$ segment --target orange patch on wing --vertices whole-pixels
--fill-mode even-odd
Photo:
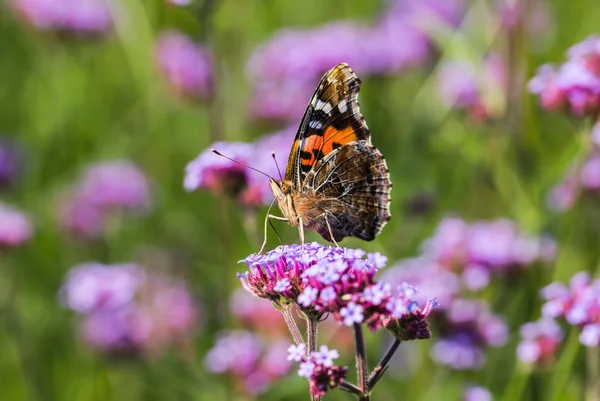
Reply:
[[[354,141],[358,139],[356,133],[352,127],[349,126],[342,130],[335,129],[334,127],[328,127],[325,131],[323,136],[317,135],[311,135],[306,138],[304,145],[303,150],[311,155],[310,159],[302,159],[301,161],[303,165],[314,165],[317,160],[312,150],[320,150],[325,155],[327,155],[335,149],[334,144],[343,145]]]

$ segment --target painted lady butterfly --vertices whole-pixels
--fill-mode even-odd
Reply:
[[[267,218],[287,221],[292,225],[298,227],[302,244],[304,243],[304,228],[314,229],[325,239],[334,243],[350,236],[369,241],[374,239],[390,219],[390,193],[392,186],[384,157],[371,143],[370,133],[359,109],[358,96],[361,81],[347,64],[341,63],[325,73],[318,86],[303,117],[291,149],[284,180],[270,179],[270,185],[284,217],[267,214]],[[265,241],[261,253],[266,243],[266,227],[265,223]]]

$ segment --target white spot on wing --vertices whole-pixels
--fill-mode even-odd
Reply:
[[[320,130],[323,126],[323,125],[320,121],[316,120],[311,120],[308,125],[309,125],[309,127],[316,130]]]
[[[324,102],[319,99],[317,99],[315,107],[315,110],[322,110],[325,114],[330,115],[331,112],[333,107],[332,106],[329,102]]]
[[[342,114],[347,112],[347,101],[344,99],[340,101],[337,106],[339,110]]]

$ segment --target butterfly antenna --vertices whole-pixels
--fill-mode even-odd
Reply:
[[[274,161],[279,174],[280,179],[283,181],[283,177],[281,173],[281,171],[275,156],[275,152],[272,152],[271,154]]]
[[[274,178],[262,171],[248,165],[224,155],[218,151],[214,149],[210,150],[217,155],[225,158],[237,164],[257,172],[269,178],[274,180]]]

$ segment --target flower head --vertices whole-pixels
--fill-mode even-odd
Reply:
[[[543,318],[535,322],[530,322],[521,326],[520,333],[522,339],[517,348],[517,354],[520,360],[526,363],[542,363],[551,361],[555,355],[562,340],[564,335],[560,327],[553,319]]]
[[[29,24],[35,28],[42,31],[50,31],[67,32],[84,35],[105,33],[111,29],[113,17],[107,0],[12,0],[11,5],[15,12],[20,16]]]
[[[214,347],[208,352],[204,362],[208,371],[215,373],[227,373],[240,383],[245,391],[252,395],[257,395],[265,391],[269,385],[289,372],[291,365],[291,359],[286,358],[286,353],[289,348],[286,342],[279,340],[266,342],[261,336],[243,330],[221,331]]]
[[[540,97],[542,107],[551,110],[564,110],[576,116],[596,115],[600,109],[600,45],[600,38],[594,35],[582,42],[573,46],[567,53],[568,57],[567,61],[558,67],[553,67],[549,65],[545,65],[539,68],[536,75],[529,81],[529,90]]]
[[[63,197],[61,207],[61,225],[79,237],[95,238],[102,234],[107,220],[120,212],[137,213],[146,211],[150,203],[150,185],[144,173],[131,162],[124,160],[116,160],[91,165],[85,171],[69,192]]]
[[[338,358],[339,354],[337,350],[329,350],[327,346],[322,345],[318,351],[313,352],[307,356],[300,356],[297,351],[301,348],[303,352],[305,347],[301,347],[290,346],[294,353],[294,360],[301,362],[299,366],[298,375],[309,380],[310,394],[317,396],[321,396],[325,395],[327,391],[336,387],[344,381],[347,372],[347,368],[338,366],[334,364],[333,360]]]
[[[32,224],[27,216],[18,210],[8,205],[0,203],[0,248],[9,248],[18,246],[24,244],[31,238],[33,231]]]
[[[307,314],[317,317],[329,312],[336,321],[347,326],[364,323],[372,330],[376,330],[385,324],[387,328],[403,326],[394,330],[405,330],[410,321],[415,319],[420,322],[419,336],[425,336],[426,324],[423,320],[429,313],[433,304],[429,301],[421,310],[411,297],[415,294],[414,290],[406,290],[409,286],[402,284],[395,289],[383,282],[377,282],[374,277],[379,268],[383,267],[384,259],[380,254],[366,254],[365,251],[322,246],[316,243],[305,244],[303,251],[300,245],[282,246],[264,255],[251,255],[245,261],[248,265],[249,271],[239,276],[245,289],[259,297],[268,299],[281,307],[296,305]]]
[[[70,271],[60,293],[61,300],[69,308],[82,315],[81,332],[85,341],[96,349],[109,353],[142,353],[159,351],[169,344],[185,341],[196,331],[198,310],[187,288],[182,281],[160,274],[148,272],[138,265],[130,263],[111,265],[103,265],[99,263],[87,263],[76,267]]]
[[[206,99],[210,97],[213,91],[213,77],[212,54],[206,46],[198,45],[185,35],[172,31],[161,33],[156,44],[156,61],[159,69],[169,86],[177,93],[193,99]]]

